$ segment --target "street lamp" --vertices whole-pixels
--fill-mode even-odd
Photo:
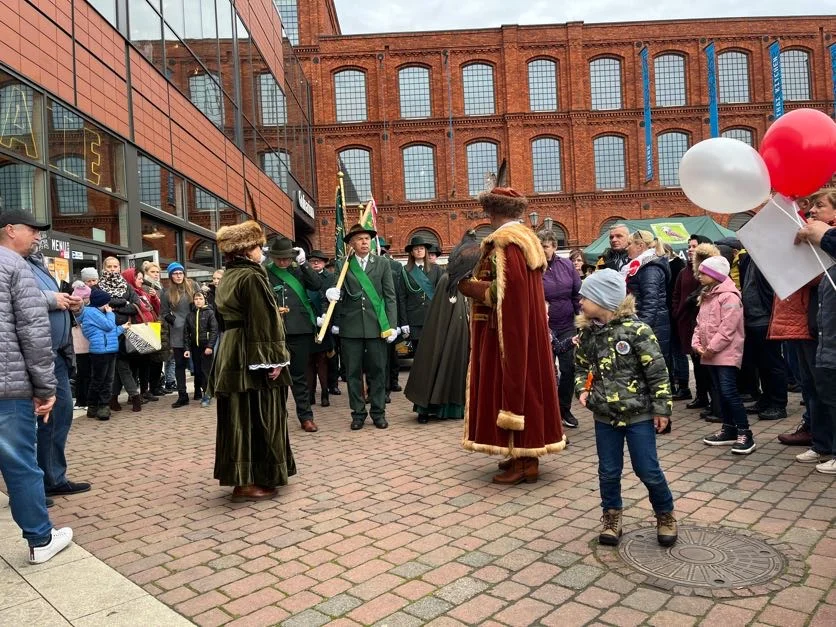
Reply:
[[[536,211],[532,211],[529,215],[529,218],[531,226],[534,230],[538,226],[539,220],[539,215]]]
[[[543,230],[547,232],[551,232],[553,229],[554,222],[553,218],[549,217],[545,217],[543,223]]]

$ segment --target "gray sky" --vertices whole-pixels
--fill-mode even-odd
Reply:
[[[544,24],[570,21],[601,22],[694,18],[778,15],[836,15],[836,0],[706,0],[686,2],[679,0],[385,0],[335,0],[342,31],[345,34],[497,27],[503,24]]]

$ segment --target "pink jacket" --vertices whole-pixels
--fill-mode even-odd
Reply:
[[[704,365],[741,367],[745,337],[743,307],[740,293],[731,279],[727,278],[724,282],[717,285],[704,295],[698,312],[696,328],[692,340],[692,349],[707,349],[716,354],[709,356],[704,356],[700,362]]]

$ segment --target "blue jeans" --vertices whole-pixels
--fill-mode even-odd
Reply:
[[[67,466],[65,455],[65,446],[72,423],[73,413],[73,402],[70,385],[67,359],[59,353],[54,360],[54,366],[57,383],[56,401],[47,423],[38,418],[37,439],[37,461],[44,475],[43,481],[46,489],[64,486],[67,482],[66,474]]]
[[[165,375],[165,384],[174,384],[176,380],[175,373],[175,360],[173,356],[170,360],[165,363],[164,373]]]
[[[625,427],[614,427],[609,424],[595,420],[596,445],[599,460],[599,482],[603,509],[622,509],[621,480],[624,463],[624,443],[626,439],[634,472],[648,489],[651,505],[657,514],[668,513],[674,510],[673,498],[657,458],[655,426],[652,420],[641,421]]]
[[[723,425],[732,429],[741,430],[749,430],[749,425],[747,415],[738,390],[737,380],[738,372],[737,368],[733,366],[719,366],[709,365],[706,366],[710,373],[713,385],[717,392],[720,408],[720,416],[723,420]]]
[[[43,479],[43,473],[38,466],[36,456],[36,422],[32,400],[14,400],[2,399],[0,403],[0,470],[8,490],[11,513],[14,520],[21,529],[30,546],[44,543],[51,538],[52,525],[47,512]]]

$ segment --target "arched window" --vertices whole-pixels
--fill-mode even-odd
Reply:
[[[599,232],[599,237],[607,233],[611,228],[617,224],[624,223],[626,218],[616,216],[606,219],[601,225]]]
[[[557,248],[563,248],[567,247],[567,243],[568,239],[567,233],[564,227],[558,223],[554,223],[550,231],[554,235],[556,242]]]
[[[659,165],[659,176],[660,184],[665,187],[677,187],[680,185],[679,180],[679,164],[688,148],[689,140],[687,134],[679,132],[669,132],[658,135],[657,142]]]
[[[749,211],[749,212],[738,213],[731,216],[727,228],[734,231],[737,231],[750,221],[754,216],[754,212]]]
[[[266,72],[259,75],[259,92],[261,124],[264,126],[281,126],[287,124],[287,117],[286,96],[271,73]]]
[[[724,137],[735,139],[742,141],[753,147],[754,147],[754,135],[751,130],[743,128],[731,128],[720,133]]]
[[[719,98],[720,104],[748,103],[750,99],[749,82],[749,64],[748,57],[744,52],[730,51],[719,54],[717,58]]]
[[[554,61],[547,59],[537,59],[528,63],[528,79],[530,111],[557,111],[558,106],[557,87],[557,66]]]
[[[665,54],[655,57],[654,62],[655,96],[655,106],[660,107],[686,106],[685,58],[678,54]]]
[[[481,239],[483,239],[492,233],[495,229],[489,224],[479,226],[474,229],[475,235]]]
[[[418,229],[409,234],[408,241],[414,237],[418,237],[429,243],[433,244],[439,248],[440,251],[441,247],[441,243],[438,237],[432,230],[428,229]]]
[[[336,104],[336,122],[344,123],[365,121],[367,117],[366,90],[366,77],[364,72],[357,70],[343,70],[334,75],[335,100]]]
[[[275,151],[273,152],[266,152],[261,154],[261,163],[262,169],[283,191],[288,192],[289,187],[290,159],[288,153],[284,151]]]
[[[494,79],[492,66],[486,64],[476,63],[464,67],[462,71],[464,99],[464,115],[490,115],[495,113]]]
[[[783,94],[786,101],[802,101],[811,99],[810,63],[808,54],[805,50],[784,50],[780,55],[780,62]]]
[[[87,189],[83,184],[63,176],[54,176],[58,213],[63,215],[74,214],[82,214],[88,212],[88,204]],[[55,165],[59,171],[80,181],[84,180],[85,174],[85,161],[83,157],[75,155],[70,155],[55,159]]]
[[[466,149],[468,180],[468,192],[470,196],[475,196],[485,190],[485,185],[486,175],[490,173],[496,173],[498,168],[498,154],[497,145],[492,142],[481,141],[472,143],[467,145]]]
[[[407,201],[421,201],[433,199],[436,195],[435,186],[434,152],[432,147],[424,145],[408,146],[403,149],[403,166],[405,189],[405,197]]]
[[[562,191],[561,152],[559,139],[547,137],[536,139],[532,142],[532,161],[534,189],[534,193],[554,193]]]
[[[398,72],[400,105],[400,113],[402,118],[426,118],[431,117],[430,82],[428,69],[420,66],[412,66],[403,68]]]
[[[610,110],[622,108],[622,96],[621,63],[619,59],[613,58],[600,58],[590,62],[590,74],[591,108],[595,110]]]
[[[297,0],[274,0],[274,3],[279,12],[281,18],[281,22],[287,37],[291,44],[295,46],[299,44],[299,26]]]
[[[343,150],[338,153],[338,164],[344,175],[344,183],[346,198],[346,203],[351,204],[365,203],[372,197],[371,178],[371,163],[369,150],[360,148],[352,148]]]
[[[191,101],[214,125],[223,130],[224,122],[224,112],[223,101],[219,84],[219,75],[212,73],[203,73],[189,77],[189,92]]]
[[[593,145],[596,188],[602,190],[611,190],[624,189],[626,185],[625,146],[624,138],[613,135],[606,135],[593,139]]]

